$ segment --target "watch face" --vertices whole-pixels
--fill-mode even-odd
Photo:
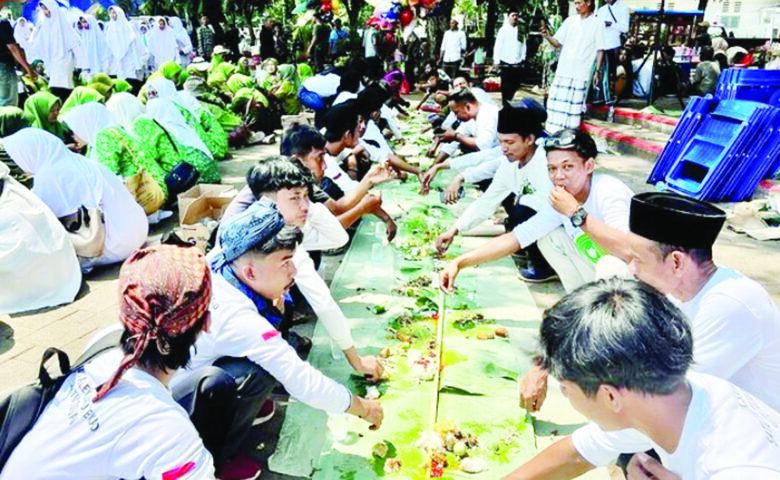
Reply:
[[[587,216],[587,212],[583,208],[579,208],[574,214],[571,219],[573,226],[577,227],[581,227],[584,223]]]

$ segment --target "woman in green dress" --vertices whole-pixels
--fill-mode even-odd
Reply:
[[[31,122],[31,126],[43,129],[65,140],[67,136],[67,130],[58,120],[62,104],[61,100],[50,92],[39,92],[32,95],[25,101],[24,110],[30,118]]]
[[[238,127],[243,124],[242,117],[230,111],[229,106],[223,99],[209,91],[203,78],[196,76],[190,76],[184,85],[183,91],[191,95],[197,99],[202,107],[206,109],[215,117],[225,133],[229,135]]]
[[[301,105],[298,99],[298,94],[300,87],[295,66],[287,64],[279,66],[279,76],[280,82],[278,86],[269,92],[280,102],[283,109],[283,113],[287,115],[297,115],[302,110]]]

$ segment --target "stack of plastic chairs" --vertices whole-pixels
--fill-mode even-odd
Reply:
[[[663,188],[694,198],[712,201],[739,201],[747,199],[752,195],[761,179],[771,176],[780,168],[780,86],[780,71],[728,69],[721,73],[715,96],[696,97],[692,98],[648,179],[648,183],[661,183]]]

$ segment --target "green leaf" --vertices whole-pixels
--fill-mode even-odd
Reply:
[[[472,392],[465,389],[454,386],[445,386],[440,389],[440,393],[445,394],[459,395],[472,396],[483,396],[483,394],[478,392]]]

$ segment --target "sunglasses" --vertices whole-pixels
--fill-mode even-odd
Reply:
[[[545,138],[543,145],[545,149],[571,149],[575,148],[576,132],[570,129],[566,129],[558,132]]]

